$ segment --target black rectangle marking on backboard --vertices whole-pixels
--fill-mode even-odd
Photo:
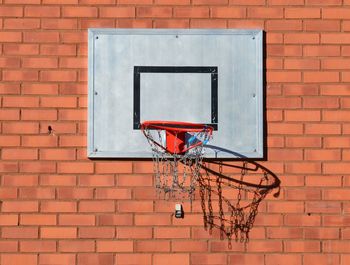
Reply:
[[[212,126],[216,131],[218,128],[218,67],[212,66],[134,66],[134,79],[133,86],[134,84],[133,105],[133,128],[136,130],[140,129],[141,125],[141,112],[140,114],[141,106],[141,74],[144,73],[210,73],[211,75],[211,123],[206,125]]]

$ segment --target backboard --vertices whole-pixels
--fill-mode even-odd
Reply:
[[[263,37],[262,30],[146,29],[89,29],[89,73],[88,157],[93,158],[151,158],[152,154],[146,139],[139,129],[142,121],[153,120],[178,121],[209,124],[214,128],[213,138],[205,148],[205,156],[209,158],[233,158],[238,157],[259,158],[263,157]]]

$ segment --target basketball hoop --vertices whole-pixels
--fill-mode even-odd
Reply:
[[[192,199],[197,180],[200,174],[201,163],[203,158],[204,153],[203,146],[209,141],[212,136],[213,127],[207,125],[185,122],[163,121],[146,121],[141,124],[141,129],[151,147],[154,166],[155,179],[156,183],[156,187],[159,193],[163,192],[170,197],[176,197],[181,194],[182,199]]]

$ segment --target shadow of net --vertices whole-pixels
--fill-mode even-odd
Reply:
[[[243,161],[231,162],[233,163],[213,162],[206,162],[202,164],[202,171],[197,178],[204,224],[205,229],[211,233],[214,228],[220,229],[220,239],[228,238],[229,247],[231,247],[231,241],[234,237],[236,241],[245,242],[249,242],[249,233],[253,226],[257,215],[259,205],[262,201],[272,190],[277,189],[277,191],[274,195],[276,198],[279,194],[280,180],[271,171],[255,162]]]

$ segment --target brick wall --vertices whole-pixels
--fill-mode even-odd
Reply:
[[[350,264],[350,165],[350,0],[0,0],[0,144],[1,148],[0,175],[1,184],[0,191],[1,208],[0,219],[0,265],[24,264],[29,265],[65,264],[69,265],[150,264],[161,265],[218,264],[284,264],[297,265]],[[154,196],[151,161],[89,161],[86,156],[87,78],[87,27],[192,28],[260,28],[266,30],[266,78],[268,142],[268,160],[260,163],[275,173],[281,181],[281,194],[277,199],[270,195],[262,202],[249,244],[233,244],[232,250],[228,249],[226,241],[221,241],[217,232],[210,235],[202,228],[202,216],[200,211],[187,212],[186,218],[179,220],[172,217],[173,205]]]

